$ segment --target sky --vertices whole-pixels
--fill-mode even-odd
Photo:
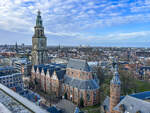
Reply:
[[[84,45],[95,46],[103,46],[110,47],[108,46],[131,47],[150,47],[150,0],[0,0],[0,44],[15,44],[17,41],[18,45],[23,43],[27,45],[32,45],[32,37],[34,33],[34,28],[38,9],[41,13],[45,30],[45,34],[47,38],[47,45],[51,46],[55,45],[74,46]]]

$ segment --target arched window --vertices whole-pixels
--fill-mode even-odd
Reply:
[[[70,88],[70,92],[72,95],[73,90],[74,89]]]
[[[87,101],[90,101],[90,91],[87,91],[87,95],[86,98],[87,96]]]
[[[80,92],[80,98],[83,98],[83,92]]]
[[[74,98],[78,98],[78,91],[76,90],[74,90]]]
[[[96,92],[95,90],[93,96],[94,96],[94,100],[96,100],[96,95],[97,97]]]

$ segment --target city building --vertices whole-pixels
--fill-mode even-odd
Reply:
[[[2,113],[48,113],[47,111],[43,109],[39,106],[30,101],[18,94],[12,90],[1,84],[0,85],[0,113],[2,110]]]
[[[14,60],[13,58],[12,64],[16,69],[18,72],[22,73],[23,76],[30,76],[31,72],[31,70],[32,66],[30,60],[29,62],[27,58],[15,58]]]
[[[15,68],[11,67],[1,67],[0,70],[0,83],[14,90],[19,90],[23,88],[23,85],[22,74],[17,72]]]
[[[35,65],[43,64],[47,63],[48,59],[47,50],[47,38],[45,37],[43,24],[42,23],[42,19],[40,14],[41,14],[39,10],[38,13],[36,21],[36,26],[34,28],[35,32],[32,38],[32,64]]]
[[[150,80],[150,66],[141,66],[138,72],[140,73],[138,73],[141,79],[146,80]]]

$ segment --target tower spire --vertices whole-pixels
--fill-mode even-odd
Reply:
[[[42,22],[41,13],[39,9],[37,13],[36,26],[42,26]]]
[[[118,69],[118,64],[117,61],[114,67],[114,75],[111,81],[111,84],[116,84],[120,85],[121,83],[119,76]]]
[[[114,74],[112,80],[110,82],[110,113],[114,113],[113,109],[120,101],[120,97],[121,83],[118,72],[118,63],[116,57],[113,63],[114,69]]]
[[[33,65],[37,65],[47,63],[48,59],[47,58],[47,39],[44,34],[44,28],[42,24],[42,21],[40,9],[39,11],[38,9],[36,21],[36,26],[34,28],[35,31],[33,36],[32,39],[32,63]]]

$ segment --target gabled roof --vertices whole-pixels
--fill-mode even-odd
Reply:
[[[63,79],[66,72],[66,70],[58,70],[60,71],[56,71],[57,78],[60,80]]]
[[[91,71],[89,66],[87,62],[85,61],[87,60],[74,59],[70,59],[68,63],[67,68],[70,68],[84,71],[90,72]]]
[[[72,78],[66,75],[65,74],[64,80],[64,84],[66,84],[73,87],[80,89],[87,90],[94,90],[99,88],[99,86],[96,81],[92,79],[93,80],[81,80]]]
[[[43,68],[45,74],[46,75],[48,69],[51,77],[52,73],[53,75],[54,70],[57,71],[61,70],[62,68],[66,68],[66,65],[62,64],[58,64],[53,63],[46,65],[41,64],[43,65],[34,65],[34,70],[36,73],[38,67],[40,73],[41,73]]]
[[[140,111],[142,113],[150,113],[150,102],[144,101],[140,99],[132,97],[133,96],[125,96],[125,98],[121,100],[121,102],[113,109],[116,111],[120,111],[119,108],[120,105],[123,105],[126,112],[133,113],[137,113],[135,112]]]

